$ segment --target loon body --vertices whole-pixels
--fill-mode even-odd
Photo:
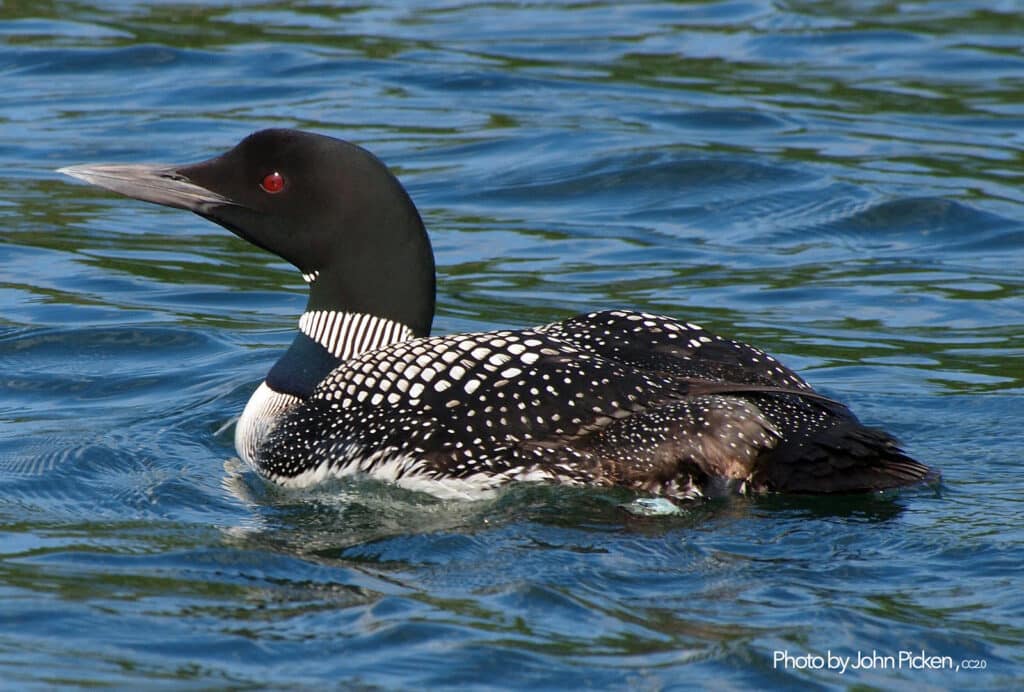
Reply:
[[[227,153],[205,162],[183,166],[89,165],[61,169],[64,173],[133,198],[193,211],[298,267],[311,291],[295,340],[250,399],[235,430],[238,455],[267,480],[300,488],[331,477],[364,474],[443,497],[480,497],[513,480],[624,486],[677,499],[727,492],[864,492],[912,484],[931,476],[930,469],[904,454],[888,433],[863,426],[846,407],[815,392],[804,380],[761,350],[668,317],[622,310],[589,313],[531,329],[430,336],[435,296],[433,251],[418,212],[399,181],[371,153],[339,139],[291,130],[265,130],[252,134]]]

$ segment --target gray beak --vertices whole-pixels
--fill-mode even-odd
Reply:
[[[123,195],[140,200],[199,213],[204,213],[217,206],[232,205],[239,206],[237,203],[217,193],[193,183],[171,166],[139,164],[88,164],[59,168],[58,172]]]

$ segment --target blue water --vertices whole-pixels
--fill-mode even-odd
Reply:
[[[334,7],[327,3],[4,3],[0,13],[0,683],[13,688],[73,685],[126,687],[605,688],[1008,688],[1024,686],[1024,533],[1021,492],[1024,395],[1024,18],[1015,2],[866,3],[734,1],[695,3],[404,3]],[[945,476],[942,485],[877,497],[732,499],[691,505],[676,517],[644,518],[623,512],[629,493],[518,487],[489,502],[451,503],[370,483],[342,484],[298,494],[266,487],[234,458],[232,421],[293,333],[305,288],[293,268],[194,216],[114,197],[57,175],[55,167],[84,162],[192,161],[212,156],[264,126],[300,127],[351,139],[375,151],[401,175],[431,228],[439,270],[438,333],[540,323],[590,309],[621,306],[672,314],[767,348],[872,424],[884,425]],[[926,670],[898,657],[922,652],[985,668]],[[882,657],[873,670],[830,669],[827,654]]]

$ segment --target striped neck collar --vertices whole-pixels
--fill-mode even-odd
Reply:
[[[299,328],[302,333],[320,345],[335,357],[344,360],[354,357],[364,352],[380,349],[390,344],[406,340],[415,336],[409,327],[394,321],[362,313],[353,313],[337,311],[316,310],[304,312],[299,321]]]

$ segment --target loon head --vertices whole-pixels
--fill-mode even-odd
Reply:
[[[90,164],[61,168],[60,172],[132,198],[191,211],[222,226],[251,243],[273,253],[295,266],[311,284],[308,309],[356,312],[385,318],[409,327],[416,336],[428,335],[434,312],[435,286],[434,262],[430,244],[418,211],[400,183],[373,154],[353,144],[323,135],[285,129],[266,129],[248,136],[228,152],[204,162],[181,165]]]

